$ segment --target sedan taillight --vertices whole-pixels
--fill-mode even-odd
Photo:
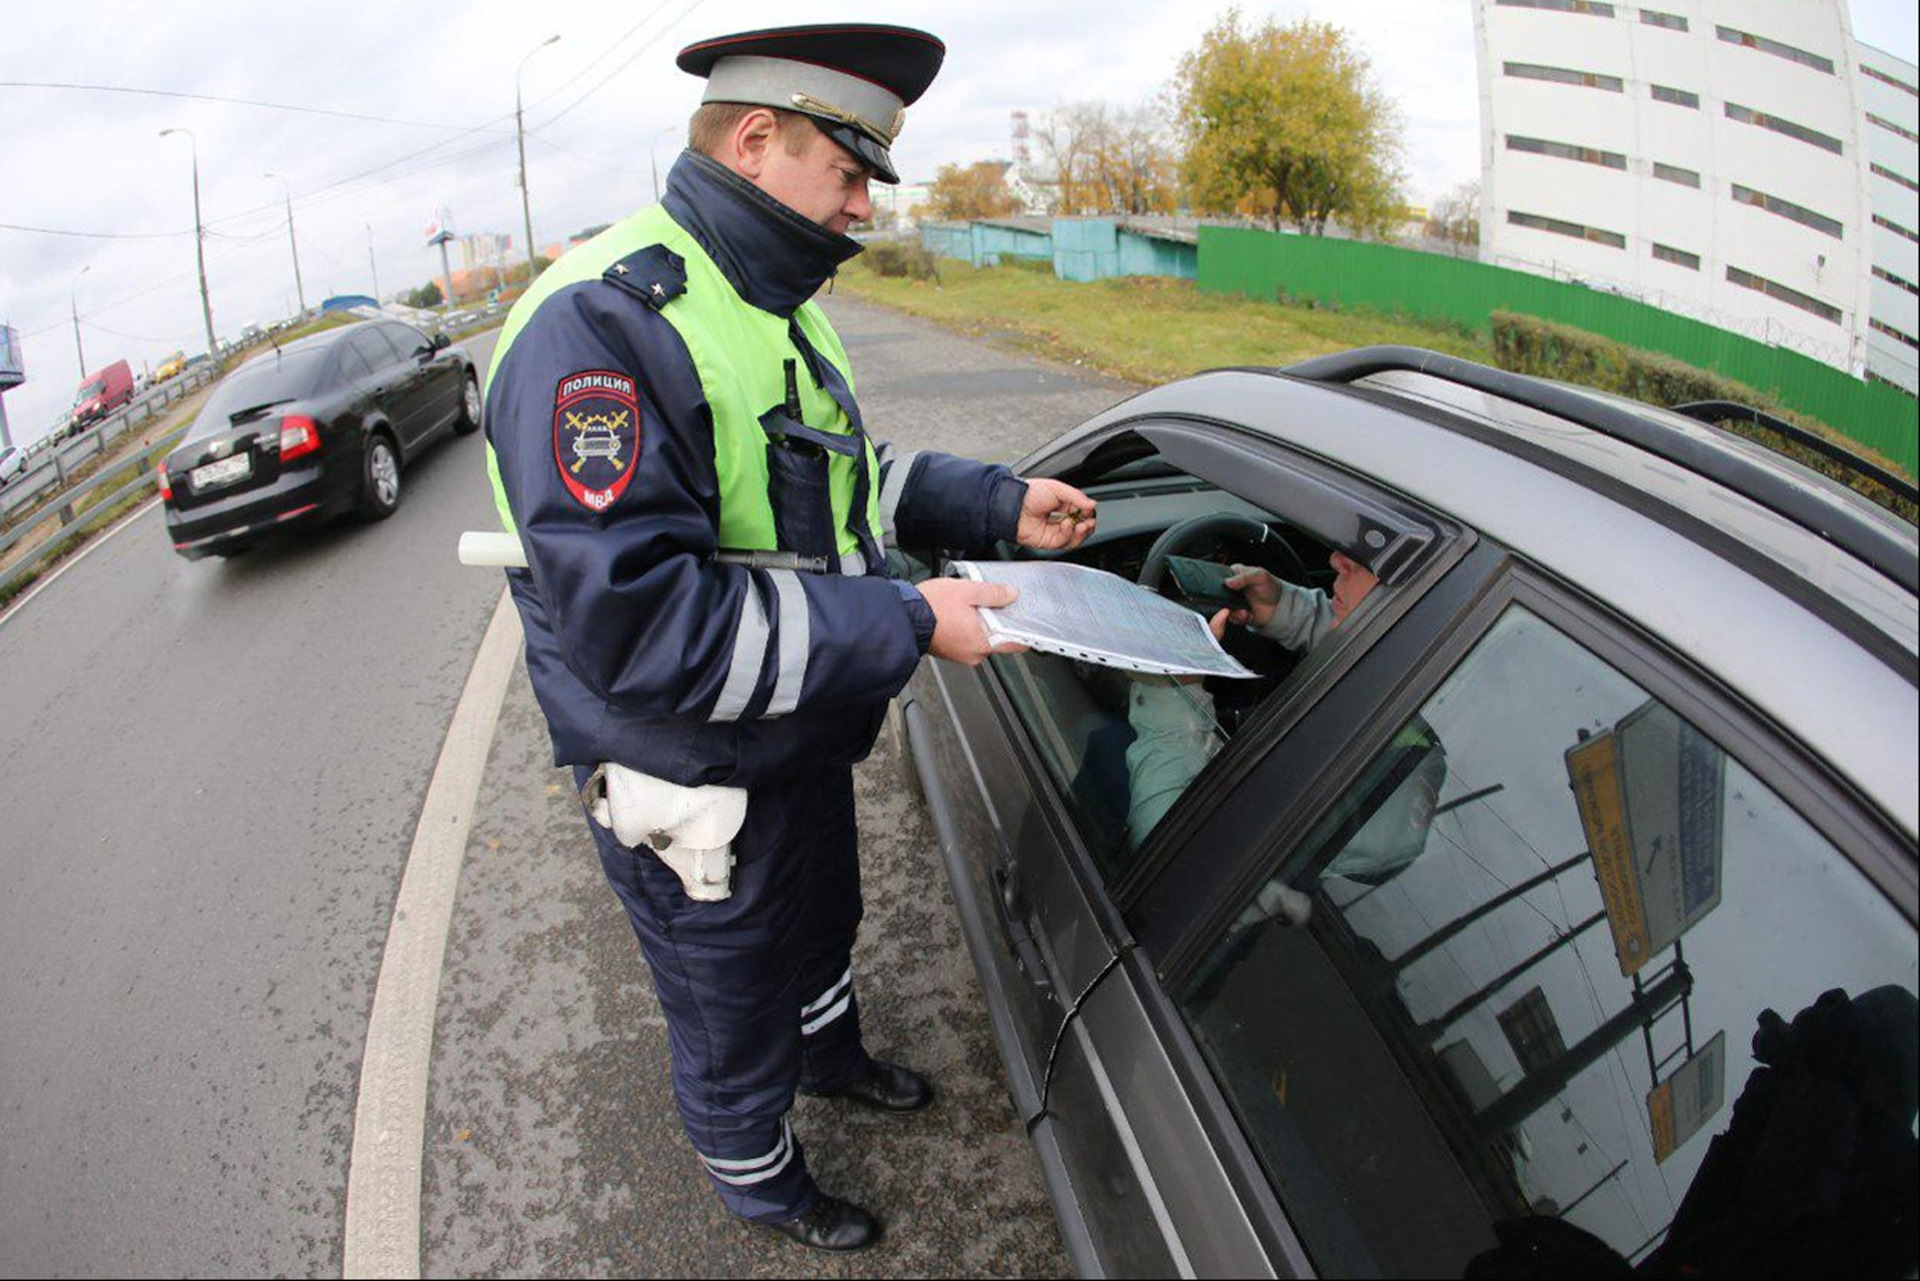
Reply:
[[[170,501],[173,496],[166,464],[162,462],[157,469],[157,473],[159,494],[162,499]]]
[[[279,438],[280,459],[282,463],[318,451],[321,446],[321,439],[317,424],[312,418],[304,416],[289,416],[282,419]]]

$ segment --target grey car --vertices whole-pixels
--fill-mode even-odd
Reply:
[[[1798,462],[1702,421],[1740,413],[1727,405],[1667,411],[1410,349],[1372,348],[1281,370],[1218,370],[1144,393],[1085,423],[1019,465],[1078,484],[1099,500],[1098,533],[1069,558],[1174,595],[1167,556],[1260,567],[1308,591],[1330,587],[1335,552],[1371,570],[1379,584],[1312,643],[1231,627],[1224,645],[1256,678],[1183,683],[1042,652],[998,656],[976,669],[928,662],[901,697],[898,720],[929,807],[1021,1119],[1032,1137],[1076,1268],[1085,1275],[1454,1275],[1506,1265],[1508,1275],[1750,1270],[1910,1275],[1914,1264],[1916,957],[1916,534],[1912,524]],[[1797,450],[1912,509],[1913,488],[1781,423]]]

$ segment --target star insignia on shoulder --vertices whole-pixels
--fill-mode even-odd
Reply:
[[[656,297],[665,295],[665,289],[660,283],[654,282],[651,286],[651,291]]]
[[[629,269],[623,264],[616,263],[612,269],[615,273],[624,276],[629,274]]]

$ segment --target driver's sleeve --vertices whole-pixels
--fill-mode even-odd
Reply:
[[[1219,749],[1221,741],[1214,728],[1212,697],[1198,684],[1184,684],[1141,677],[1132,682],[1128,700],[1128,717],[1136,737],[1125,753],[1129,787],[1128,834],[1134,846],[1141,844]]]
[[[782,715],[806,708],[885,700],[905,685],[932,630],[930,608],[888,579],[754,569],[716,562],[719,497],[712,419],[688,350],[671,322],[602,281],[569,285],[546,300],[516,336],[489,385],[487,423],[508,504],[527,554],[531,582],[566,667],[595,697],[633,716],[727,721]],[[624,373],[636,383],[638,428],[631,476],[612,501],[596,511],[567,486],[557,414],[560,384],[590,370]]]
[[[1283,580],[1276,580],[1280,589],[1280,597],[1274,613],[1265,625],[1251,628],[1258,634],[1291,650],[1311,649],[1331,631],[1334,623],[1330,598],[1323,591],[1301,587]]]

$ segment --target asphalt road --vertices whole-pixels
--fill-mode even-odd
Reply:
[[[477,437],[445,442],[409,468],[403,509],[381,526],[345,525],[231,562],[183,562],[168,548],[156,510],[138,517],[0,626],[0,810],[8,891],[0,896],[0,1274],[337,1275],[355,1089],[368,1013],[396,889],[432,766],[500,581],[453,561],[456,533],[493,524]],[[803,1103],[795,1125],[824,1184],[878,1208],[893,1228],[886,1246],[848,1260],[817,1257],[729,1221],[706,1191],[671,1110],[659,1017],[623,917],[603,886],[520,673],[507,696],[456,905],[436,1029],[422,1212],[426,1274],[1055,1275],[1066,1269],[1030,1151],[1016,1124],[925,820],[885,747],[859,774],[869,911],[857,964],[871,1043],[936,1073],[945,1096],[933,1113],[911,1120],[853,1115],[836,1103]],[[899,444],[1010,459],[1125,394],[1124,386],[993,349],[842,298],[828,302],[852,355],[870,428]]]

